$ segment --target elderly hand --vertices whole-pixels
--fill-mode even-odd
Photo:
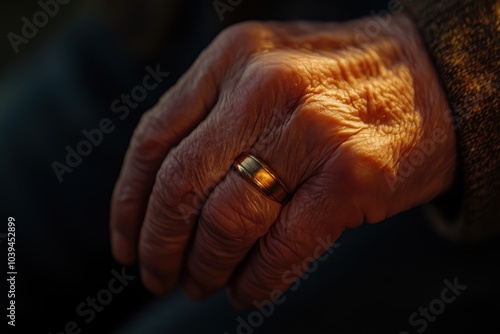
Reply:
[[[243,23],[224,30],[200,56],[191,68],[151,111],[145,114],[134,134],[112,200],[111,226],[113,255],[120,263],[129,264],[139,261],[142,279],[147,289],[158,294],[168,293],[179,280],[190,298],[204,298],[227,284],[231,302],[240,307],[252,307],[252,302],[276,298],[293,282],[285,275],[298,265],[304,272],[303,259],[320,256],[326,250],[323,239],[331,245],[344,229],[358,226],[364,222],[373,223],[430,200],[446,190],[453,182],[455,163],[455,137],[446,98],[419,36],[409,19],[401,15],[393,17],[388,25],[376,34],[372,30],[361,38],[359,32],[371,18],[340,24],[302,22],[284,23]],[[232,167],[234,160],[245,151],[263,160],[291,191],[290,200],[282,205],[255,188]]]

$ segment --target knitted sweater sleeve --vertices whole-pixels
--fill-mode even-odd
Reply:
[[[483,239],[500,233],[500,80],[500,0],[408,0],[402,2],[403,7],[415,23],[434,63],[447,96],[454,122],[457,140],[458,164],[455,186],[447,194],[436,200],[430,206],[433,217],[439,229],[455,239],[470,240]]]

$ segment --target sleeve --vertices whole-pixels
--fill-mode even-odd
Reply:
[[[500,234],[500,104],[499,100],[500,84],[500,0],[419,0],[402,1],[403,8],[415,23],[427,48],[445,90],[453,117],[457,140],[458,162],[456,182],[449,192],[436,200],[428,206],[431,215],[439,230],[454,239],[474,241]]]

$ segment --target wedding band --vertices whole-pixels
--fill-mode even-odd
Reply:
[[[280,203],[286,202],[289,194],[287,188],[284,184],[270,168],[266,164],[256,157],[250,154],[244,153],[237,158],[234,162],[233,165],[239,173],[241,175],[248,181],[263,193],[269,197]]]

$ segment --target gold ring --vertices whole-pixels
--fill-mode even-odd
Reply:
[[[263,193],[269,197],[280,203],[283,203],[287,201],[289,194],[286,186],[266,164],[256,157],[250,154],[245,153],[241,155],[234,161],[233,165],[240,174],[248,181]]]

